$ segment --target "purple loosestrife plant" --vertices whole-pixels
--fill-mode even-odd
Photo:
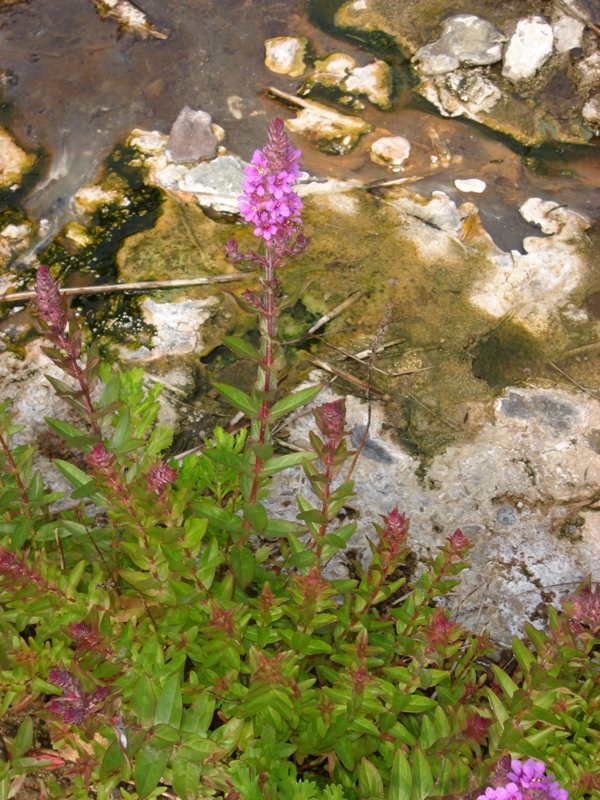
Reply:
[[[510,761],[510,770],[505,774],[508,781],[504,786],[488,787],[483,794],[476,799],[479,800],[568,800],[569,794],[567,790],[560,787],[559,782],[554,780],[554,776],[545,775],[546,765],[542,762],[536,762],[533,758],[526,761],[514,760]]]
[[[302,202],[293,188],[299,175],[298,159],[301,152],[294,149],[280,118],[271,123],[265,148],[255,151],[251,164],[245,171],[244,192],[239,199],[239,209],[245,221],[254,225],[254,234],[261,240],[258,250],[241,253],[234,237],[226,245],[226,255],[231,264],[258,271],[259,290],[245,290],[241,298],[233,297],[242,309],[258,315],[261,340],[260,350],[256,350],[236,337],[224,337],[225,342],[236,354],[256,361],[258,373],[253,393],[249,396],[232,387],[215,384],[224,397],[251,419],[251,435],[249,443],[250,475],[242,480],[240,486],[244,502],[244,529],[237,543],[242,547],[250,530],[260,532],[259,517],[264,517],[260,511],[256,513],[260,487],[266,476],[274,474],[281,467],[301,462],[302,457],[289,456],[285,462],[273,461],[270,430],[275,420],[312,399],[319,391],[318,387],[303,390],[275,404],[279,373],[286,364],[279,338],[279,319],[284,309],[294,305],[308,282],[290,296],[283,294],[279,272],[289,261],[304,252],[308,242],[302,231]]]

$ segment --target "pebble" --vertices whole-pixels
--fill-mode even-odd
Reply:
[[[474,178],[475,179],[466,179],[464,180],[458,179],[454,181],[454,185],[459,191],[467,193],[471,192],[478,193],[484,192],[486,188],[486,183],[482,180]]]

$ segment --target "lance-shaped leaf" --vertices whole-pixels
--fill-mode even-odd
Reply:
[[[260,402],[242,391],[226,384],[214,383],[213,386],[227,399],[229,403],[249,417],[253,418],[258,416],[261,410],[261,406]]]
[[[268,419],[272,422],[298,408],[302,407],[316,397],[323,388],[319,384],[318,386],[308,387],[291,394],[274,404],[270,410]]]
[[[246,340],[239,337],[231,336],[222,338],[223,343],[238,356],[251,359],[259,363],[264,360],[263,354]]]

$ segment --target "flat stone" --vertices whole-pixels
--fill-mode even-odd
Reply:
[[[481,18],[471,14],[461,14],[445,19],[442,24],[442,37],[417,50],[414,59],[421,73],[431,75],[443,74],[458,69],[461,65],[470,66],[478,66],[492,64],[501,60],[503,36],[496,26]]]
[[[306,66],[304,61],[308,40],[302,37],[281,36],[265,40],[265,64],[272,71],[279,74],[287,74],[293,77],[299,77],[304,73]]]
[[[346,154],[356,147],[361,136],[371,131],[373,126],[359,118],[342,114],[329,107],[311,100],[302,99],[302,109],[295,118],[286,120],[285,125],[289,131],[302,134],[323,150],[336,154]]]
[[[315,71],[307,80],[302,87],[301,94],[307,94],[313,85],[319,85],[327,88],[334,87],[353,96],[362,95],[375,105],[385,110],[390,108],[393,88],[393,73],[388,64],[380,60],[376,60],[364,66],[359,66],[353,57],[344,53],[337,52],[329,55],[325,58],[315,62]]]
[[[199,110],[194,110],[185,105],[171,128],[167,149],[167,156],[175,163],[193,162],[212,159],[216,155],[218,147],[218,141],[211,128],[211,116],[206,112]]]
[[[552,26],[541,16],[532,16],[520,20],[505,49],[502,75],[513,82],[528,79],[533,77],[540,68],[549,58],[553,49],[553,35]]]
[[[397,136],[392,136],[388,137],[382,137],[374,142],[370,149],[371,159],[376,163],[388,166],[393,169],[397,169],[401,167],[408,158],[410,154],[411,146],[409,141],[403,137]]]
[[[177,183],[177,187],[180,191],[189,192],[195,194],[201,206],[209,206],[221,211],[237,213],[237,200],[243,190],[242,183],[245,178],[243,164],[234,156],[224,155],[216,158],[209,162],[203,163],[192,169],[185,172]]]
[[[473,178],[475,179],[467,179],[463,180],[459,179],[455,180],[454,184],[457,189],[462,192],[468,193],[472,192],[477,193],[481,193],[485,191],[486,187],[486,183],[479,179]]]

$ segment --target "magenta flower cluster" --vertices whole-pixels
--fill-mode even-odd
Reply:
[[[524,763],[518,760],[512,760],[510,770],[505,777],[510,781],[504,786],[494,788],[488,787],[483,795],[478,796],[477,800],[568,800],[568,791],[560,787],[558,781],[553,780],[554,776],[545,775],[545,763],[537,762],[533,759],[529,759]]]
[[[294,149],[289,138],[285,132],[282,119],[275,119],[270,126],[267,145],[261,150],[256,150],[251,161],[251,165],[245,169],[246,179],[243,184],[244,193],[238,198],[238,207],[246,222],[254,224],[254,234],[261,237],[267,242],[279,233],[294,227],[300,223],[300,212],[303,206],[302,201],[292,188],[295,184],[300,173],[297,161],[301,152]]]

